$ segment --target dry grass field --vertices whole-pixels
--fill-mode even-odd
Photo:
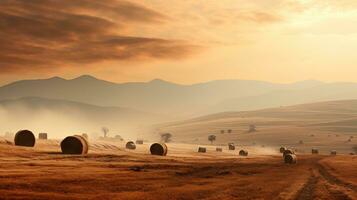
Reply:
[[[59,142],[55,140],[37,141],[35,148],[18,147],[4,143],[4,139],[0,145],[0,199],[144,199],[286,199],[357,199],[357,156],[343,155],[331,156],[298,154],[298,163],[294,165],[288,165],[283,163],[281,155],[274,149],[265,152],[258,147],[250,147],[250,153],[248,157],[238,157],[238,151],[230,151],[224,147],[222,152],[215,152],[213,146],[208,147],[208,153],[196,153],[198,145],[178,144],[168,144],[169,151],[168,156],[164,157],[148,155],[149,144],[139,145],[137,150],[124,150],[124,143],[91,142],[89,155],[64,155],[60,153]]]

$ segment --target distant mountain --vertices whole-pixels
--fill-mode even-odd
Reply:
[[[261,81],[245,80],[219,80],[189,85],[185,85],[177,84],[158,79],[147,82],[114,83],[98,79],[89,75],[85,75],[77,78],[68,80],[58,77],[54,77],[49,79],[35,80],[25,80],[16,82],[0,87],[0,100],[9,99],[14,99],[26,97],[37,97],[70,101],[74,101],[93,105],[111,107],[109,106],[131,108],[152,113],[157,113],[166,115],[170,115],[176,118],[183,118],[224,111],[233,111],[250,110],[318,101],[349,99],[357,98],[357,83],[326,83],[313,80],[309,80],[287,84],[280,84]]]
[[[101,129],[104,125],[109,128],[112,134],[120,134],[123,136],[131,134],[133,137],[141,131],[146,131],[145,127],[150,127],[151,124],[161,122],[165,120],[169,120],[169,118],[158,115],[120,107],[105,107],[63,100],[48,99],[36,97],[27,97],[14,100],[4,100],[0,101],[0,132],[4,133],[9,131],[14,132],[21,129],[30,129],[39,132],[47,132],[54,136],[62,136],[85,132],[90,134],[95,133],[101,134]]]
[[[262,95],[244,97],[242,98],[227,99],[213,106],[205,112],[210,113],[226,111],[232,111],[251,110],[260,109],[279,106],[287,106],[291,105],[324,101],[328,101],[350,99],[357,99],[357,83],[340,83],[333,83],[317,84],[311,87],[305,87],[302,89],[291,89],[288,87],[284,90],[276,90],[268,92]]]
[[[0,88],[0,99],[13,99],[32,96],[55,99],[60,99],[74,101],[103,106],[113,106],[128,107],[151,112],[168,113],[179,116],[194,114],[198,111],[204,109],[225,99],[259,95],[284,87],[284,85],[259,81],[239,80],[222,80],[190,85],[181,85],[172,83],[158,79],[148,82],[139,82],[118,84],[97,79],[94,77],[85,75],[74,79],[68,80],[57,77],[40,80],[27,80],[15,82],[4,86]]]

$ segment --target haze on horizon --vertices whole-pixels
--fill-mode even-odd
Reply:
[[[169,2],[161,0],[107,0],[96,2],[87,0],[69,1],[47,1],[4,0],[0,4],[0,42],[2,46],[0,54],[0,85],[22,79],[45,78],[56,76],[67,78],[73,78],[83,74],[89,74],[99,78],[115,82],[147,81],[158,78],[173,82],[187,84],[220,79],[245,79],[284,83],[312,79],[330,82],[337,81],[355,81],[357,57],[353,54],[357,49],[356,24],[357,18],[357,2],[349,0],[279,0],[253,1],[236,0],[206,1],[202,0],[190,1],[173,0]]]

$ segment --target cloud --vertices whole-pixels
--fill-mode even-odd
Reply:
[[[47,0],[1,0],[0,5],[0,72],[40,70],[49,70],[55,67],[68,66],[74,64],[84,64],[110,60],[126,61],[148,59],[154,59],[177,58],[185,56],[191,53],[195,46],[182,41],[168,40],[152,37],[141,37],[129,34],[126,30],[132,26],[149,25],[159,25],[168,21],[166,16],[156,11],[139,4],[121,0],[103,0],[99,1],[85,0],[63,0],[59,1]]]

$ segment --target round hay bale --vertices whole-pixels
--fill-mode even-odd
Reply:
[[[222,148],[216,147],[216,151],[218,152],[222,152],[223,151]]]
[[[234,143],[228,143],[229,150],[235,150],[235,146]]]
[[[38,138],[41,140],[47,140],[48,138],[47,133],[39,133]]]
[[[295,152],[291,149],[286,149],[283,153],[283,157],[285,157],[285,155],[291,154],[295,154]]]
[[[136,140],[136,144],[140,144],[140,145],[144,143],[143,140]]]
[[[206,153],[206,148],[204,147],[199,147],[198,150],[199,153]]]
[[[297,158],[295,154],[286,154],[284,157],[284,163],[289,164],[296,164],[297,162]]]
[[[280,150],[279,148],[280,153],[284,153],[285,149],[286,150],[288,149],[284,147],[280,147]]]
[[[73,136],[69,136],[62,140],[60,146],[61,144],[61,149],[63,154],[87,154],[88,152],[89,145],[88,142],[83,136],[79,135],[75,135]]]
[[[136,146],[134,142],[132,141],[130,141],[126,143],[126,149],[136,150],[134,149],[136,149]]]
[[[150,150],[151,154],[153,155],[166,156],[168,151],[167,145],[163,143],[155,143],[151,145]]]
[[[248,151],[246,150],[240,150],[239,153],[240,156],[248,156]]]
[[[311,150],[312,154],[319,154],[319,150],[315,148],[314,148]]]
[[[20,130],[15,134],[14,141],[15,145],[18,146],[32,147],[36,144],[35,143],[36,140],[34,135],[31,131],[27,130]]]
[[[228,129],[227,132],[228,133],[232,133],[232,129]]]
[[[337,155],[337,151],[335,150],[333,150],[329,153],[332,155]]]

